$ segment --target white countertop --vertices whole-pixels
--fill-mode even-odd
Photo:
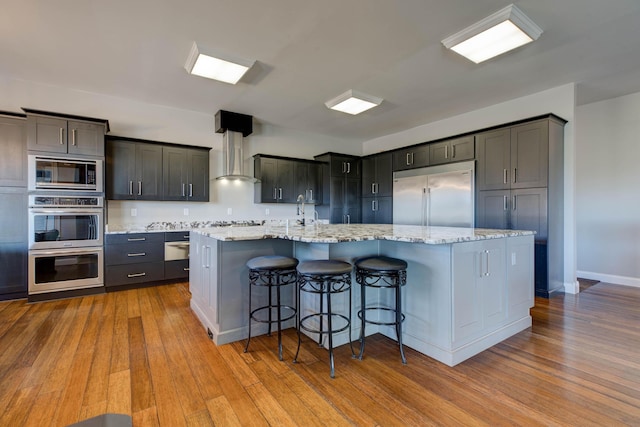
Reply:
[[[233,241],[271,239],[281,239],[313,243],[334,243],[371,240],[386,240],[430,244],[434,245],[529,235],[536,234],[532,231],[480,229],[476,228],[432,227],[401,225],[343,224],[320,224],[316,226],[270,226],[198,228],[191,231],[222,241]]]

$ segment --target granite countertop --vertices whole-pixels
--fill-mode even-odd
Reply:
[[[238,221],[217,221],[165,222],[154,222],[147,224],[127,224],[123,225],[115,224],[107,224],[105,227],[105,234],[123,234],[136,233],[159,232],[184,231],[189,231],[194,229],[224,227],[247,227],[247,228],[264,225],[264,221],[260,220],[240,220]]]
[[[341,224],[320,224],[316,226],[273,226],[268,223],[261,227],[200,228],[193,231],[195,232],[222,241],[259,240],[276,238],[303,242],[318,243],[333,243],[372,240],[385,240],[431,244],[445,244],[528,235],[535,235],[534,231],[512,230],[501,230],[470,228],[440,227],[430,227],[403,225]]]

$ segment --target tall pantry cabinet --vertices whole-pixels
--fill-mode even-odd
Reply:
[[[563,195],[563,137],[565,121],[553,115],[476,134],[476,186],[477,190],[476,213],[476,227],[487,228],[536,230],[535,243],[535,292],[537,296],[548,297],[564,290],[563,237]]]

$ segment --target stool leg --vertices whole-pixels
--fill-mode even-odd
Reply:
[[[252,302],[251,304],[252,293],[253,283],[252,285],[251,280],[250,278],[249,289],[249,313],[248,334],[248,338],[245,346],[244,353],[248,352],[249,343],[251,338],[251,318]]]
[[[360,344],[360,352],[358,358],[362,360],[364,352],[365,343],[365,339],[366,305],[366,286],[363,284],[361,284],[361,308],[360,312],[361,316],[361,327],[360,340],[359,338]]]
[[[277,315],[278,349],[279,360],[281,361],[283,360],[282,351],[281,325],[281,295],[279,283],[276,287],[277,301]]]
[[[352,358],[356,358],[355,354],[352,339],[352,292],[351,283],[349,283],[349,292],[348,312],[349,332],[349,343],[352,355]]]
[[[296,325],[298,340],[297,348],[296,353],[293,360],[293,363],[297,363],[297,358],[299,354],[301,342],[301,327],[300,323],[301,315],[300,297],[302,282],[296,281],[295,285],[297,289],[296,290],[296,305],[297,309],[296,316]]]
[[[328,317],[327,315],[328,323],[328,328],[329,350],[330,372],[330,378],[335,378],[334,358],[333,351],[332,315],[331,296],[331,283],[327,283],[328,288],[327,291],[327,307]]]
[[[324,336],[323,333],[324,328],[323,327],[324,323],[322,317],[323,316],[319,316],[320,322],[319,326],[318,345],[322,346]],[[324,311],[324,296],[322,291],[319,295],[320,295],[320,308],[319,313],[323,313]],[[326,282],[323,281],[320,285],[321,285],[321,290],[324,290],[324,285],[325,287]]]
[[[268,285],[267,287],[269,296],[268,297],[268,304],[269,308],[268,313],[268,332],[267,336],[271,336],[272,315],[272,311],[271,308],[273,307],[272,298],[273,273],[269,271],[268,276]]]
[[[400,351],[402,362],[403,364],[407,364],[406,359],[403,349],[402,336],[402,316],[401,291],[401,287],[398,282],[396,289],[396,329]]]

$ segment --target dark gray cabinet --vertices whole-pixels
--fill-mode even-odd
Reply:
[[[295,194],[294,175],[294,161],[290,159],[266,156],[258,154],[254,156],[254,177],[258,180],[254,187],[254,203],[296,203],[297,194]]]
[[[393,182],[393,154],[389,152],[368,157],[362,158],[362,201],[361,205],[362,223],[370,223],[387,224],[392,223],[392,204]]]
[[[303,195],[306,203],[320,204],[322,200],[321,175],[322,171],[319,163],[302,160],[294,160],[294,194],[296,197],[296,201],[299,195]]]
[[[106,234],[105,239],[105,288],[164,280],[164,233],[134,233],[132,234]]]
[[[466,136],[464,137],[451,139],[429,144],[430,155],[429,160],[429,165],[435,165],[475,159],[475,149],[474,136]]]
[[[0,147],[2,147],[2,154],[0,157],[0,187],[27,187],[27,165],[26,132],[26,123],[24,118],[17,118],[0,116]]]
[[[124,139],[111,139],[107,141],[106,170],[106,190],[107,198],[111,200],[162,200],[162,190],[163,186],[162,177],[162,145],[140,142]]]
[[[546,117],[476,134],[476,153],[477,157],[476,180],[477,195],[476,208],[476,227],[485,228],[535,230],[535,292],[537,296],[548,297],[557,292],[562,292],[564,280],[563,255],[564,248],[563,231],[564,223],[563,138],[565,121],[555,116],[551,115]]]
[[[170,146],[166,146],[162,148],[162,156],[163,168],[162,172],[163,186],[162,199],[174,201],[209,201],[209,149],[202,149],[186,148]]]
[[[53,153],[65,153],[77,155],[104,156],[104,136],[106,132],[105,124],[76,120],[69,120],[58,117],[50,117],[35,115],[27,115],[28,149],[32,151],[41,151]]]
[[[405,170],[410,169],[428,166],[430,165],[430,149],[428,144],[419,145],[400,149],[393,152],[393,171]]]
[[[362,223],[369,224],[391,224],[393,219],[393,206],[392,197],[388,196],[384,197],[362,197]]]
[[[530,123],[490,131],[476,135],[477,147],[477,158],[476,185],[479,190],[491,190],[517,188],[547,187],[549,156],[549,121],[543,120]]]
[[[27,297],[27,263],[28,259],[27,226],[27,189],[18,187],[0,187],[0,300]]]
[[[319,212],[322,212],[323,218],[327,215],[331,223],[361,223],[361,188],[362,184],[361,175],[361,162],[359,157],[335,153],[326,153],[315,157],[318,161],[325,162],[323,177],[323,205]]]

